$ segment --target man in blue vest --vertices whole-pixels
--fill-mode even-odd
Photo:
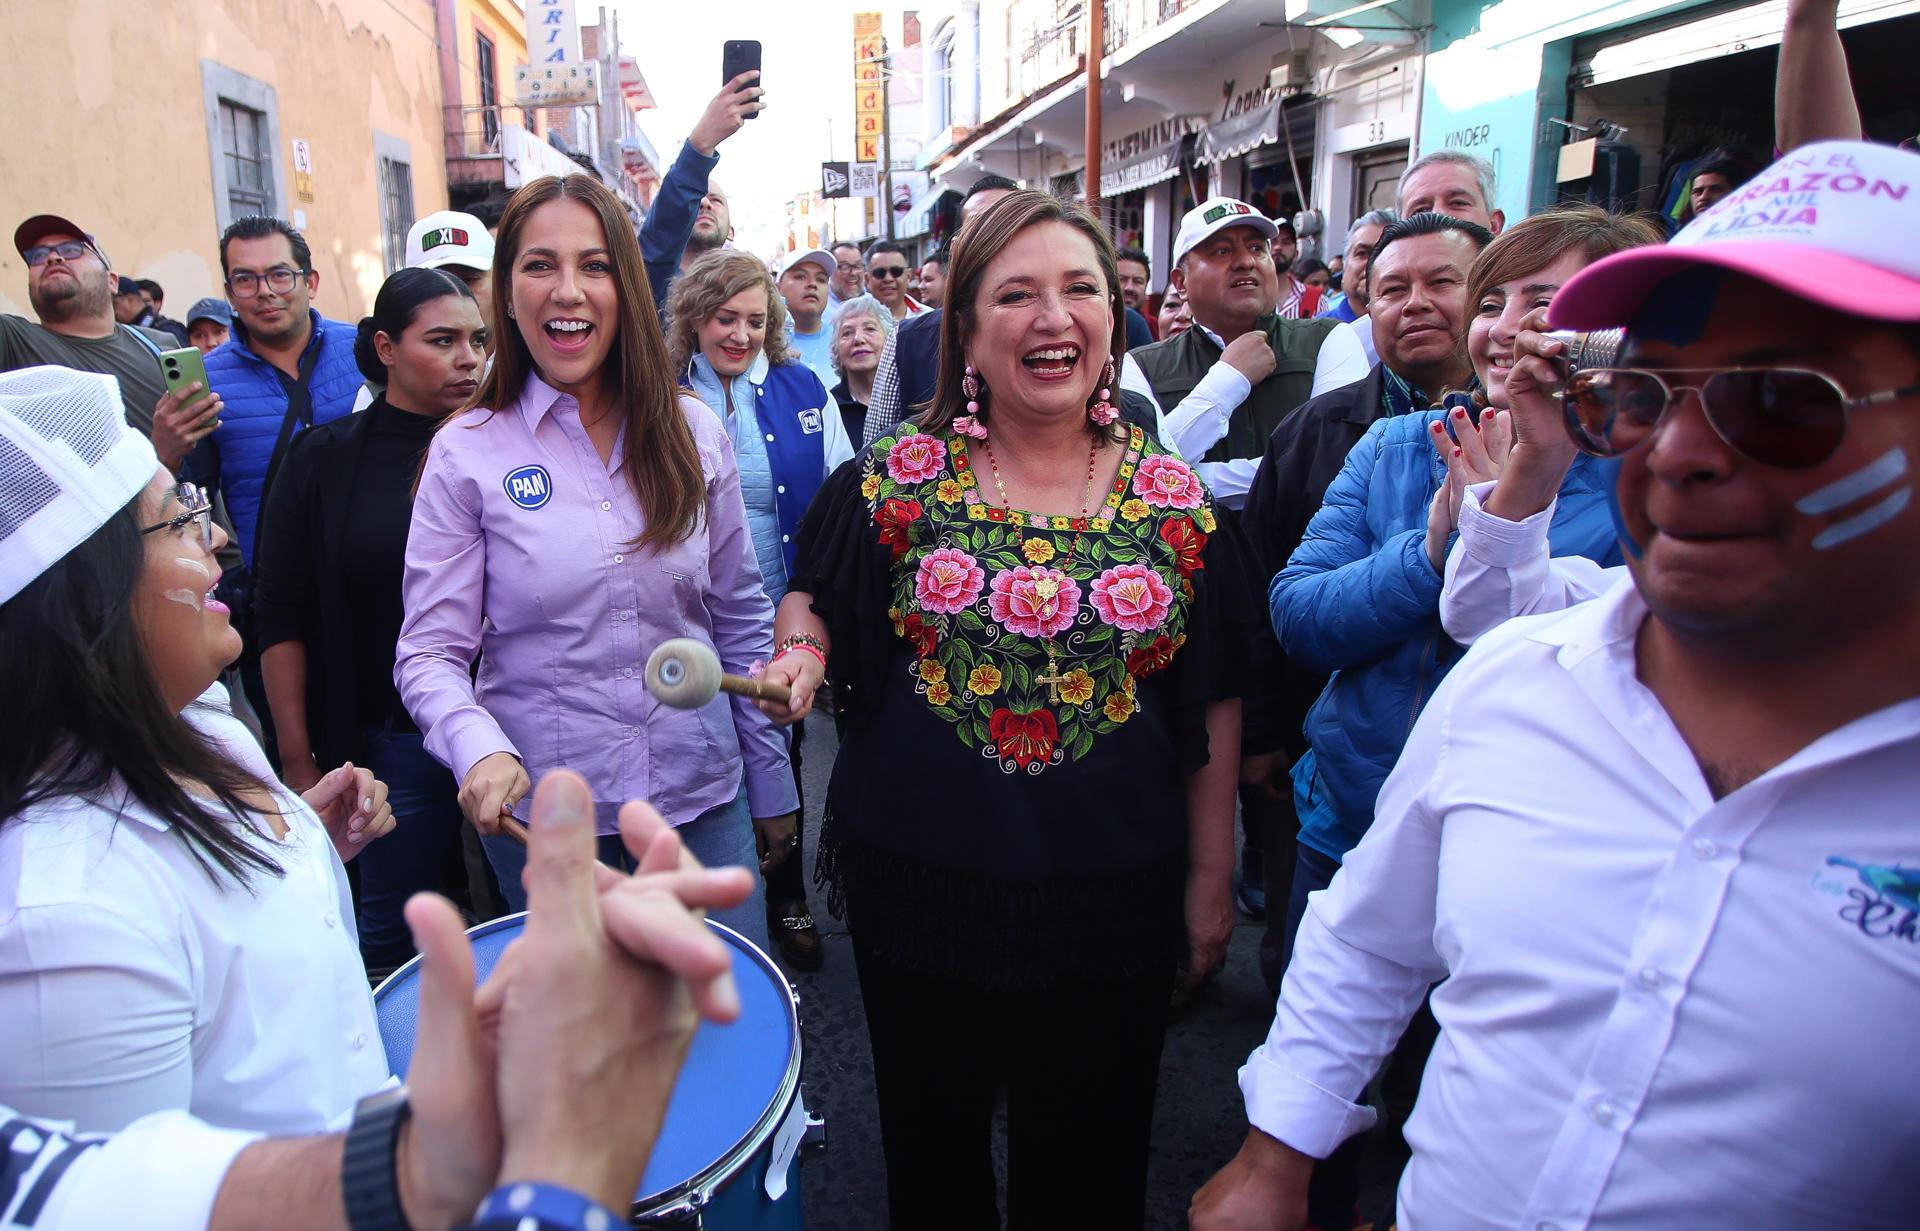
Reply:
[[[187,459],[182,475],[223,496],[243,562],[221,578],[222,597],[248,645],[239,665],[247,694],[264,723],[268,711],[250,631],[251,589],[249,573],[260,514],[276,469],[298,431],[349,414],[363,378],[353,356],[356,326],[323,318],[309,304],[320,283],[306,239],[283,219],[252,215],[235,221],[221,237],[221,261],[227,293],[236,315],[231,340],[205,358],[209,383],[225,404],[220,422]]]

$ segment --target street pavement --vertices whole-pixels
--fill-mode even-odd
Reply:
[[[845,926],[827,914],[823,895],[810,881],[821,809],[835,746],[831,720],[823,716],[808,721],[802,759],[807,818],[804,843],[810,899],[821,930],[826,962],[817,973],[787,971],[799,995],[804,1045],[804,1088],[810,1107],[826,1121],[827,1147],[803,1156],[799,1164],[807,1231],[887,1231],[884,1173],[870,1057],[859,991]],[[1207,990],[1170,1028],[1161,1069],[1149,1179],[1147,1227],[1156,1230],[1185,1228],[1187,1203],[1195,1190],[1234,1154],[1246,1130],[1236,1079],[1237,1068],[1265,1034],[1273,1009],[1256,968],[1260,927],[1239,916],[1226,967]],[[995,1155],[1004,1186],[1004,1113],[996,1120]],[[1062,1175],[1062,1184],[1098,1183],[1098,1177]]]

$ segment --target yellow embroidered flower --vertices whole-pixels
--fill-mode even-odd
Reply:
[[[943,682],[932,684],[927,690],[926,696],[929,703],[936,706],[946,706],[951,700],[952,695],[949,685]]]
[[[962,487],[958,481],[951,479],[946,479],[939,482],[936,489],[936,496],[943,504],[952,505],[959,504],[962,499]]]
[[[892,623],[895,636],[904,636],[905,630],[903,613],[897,608],[890,608],[887,613]]]
[[[1117,724],[1123,723],[1129,719],[1134,711],[1134,702],[1131,696],[1123,692],[1109,694],[1104,706],[1105,715],[1111,721]]]
[[[1002,673],[995,667],[983,664],[972,669],[968,675],[967,688],[974,695],[982,697],[990,696],[997,692],[1002,683]]]
[[[1210,534],[1217,530],[1216,521],[1209,505],[1203,504],[1199,511],[1199,519],[1203,531]]]
[[[1043,539],[1031,538],[1024,541],[1021,549],[1024,557],[1030,564],[1045,564],[1055,557],[1056,551],[1052,543]]]
[[[1120,506],[1120,516],[1130,522],[1137,522],[1148,516],[1151,508],[1142,500],[1137,498],[1130,498]]]
[[[876,474],[868,474],[861,483],[861,491],[864,498],[870,500],[876,497],[880,489],[882,479]]]
[[[929,658],[919,661],[918,670],[921,680],[930,685],[941,684],[946,678],[945,668],[935,660]]]
[[[1062,700],[1068,704],[1079,706],[1091,700],[1094,692],[1094,680],[1084,669],[1076,669],[1067,673],[1060,686]]]

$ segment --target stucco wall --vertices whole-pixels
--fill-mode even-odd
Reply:
[[[302,210],[320,284],[315,304],[327,316],[353,320],[364,313],[384,276],[375,132],[405,145],[411,157],[414,215],[444,207],[446,199],[434,9],[430,0],[67,0],[59,4],[13,5],[0,71],[0,220],[8,234],[17,220],[38,212],[60,213],[91,229],[122,275],[156,278],[166,289],[168,315],[180,318],[195,298],[220,293],[216,194],[201,62],[214,63],[272,86],[278,103],[276,164],[282,217]],[[0,253],[0,311],[28,315],[25,268],[9,242]],[[296,197],[291,144],[298,137],[312,148],[314,201]]]

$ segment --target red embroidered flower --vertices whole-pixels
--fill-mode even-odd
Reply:
[[[932,657],[937,647],[939,639],[938,629],[916,614],[908,614],[902,622],[902,635],[914,648],[917,656],[923,659]]]
[[[1158,535],[1174,552],[1178,571],[1182,577],[1191,577],[1193,573],[1204,568],[1202,553],[1208,537],[1199,530],[1189,518],[1179,517],[1163,523]]]
[[[874,518],[880,530],[879,536],[880,542],[890,547],[893,559],[897,561],[907,553],[911,544],[911,524],[923,514],[920,502],[895,498],[886,500],[875,513]]]
[[[1142,677],[1170,666],[1178,646],[1168,636],[1162,635],[1149,644],[1141,646],[1128,655],[1126,662],[1127,673],[1135,677]]]
[[[1001,758],[1011,758],[1022,771],[1036,761],[1044,763],[1050,760],[1058,740],[1058,723],[1051,712],[1042,709],[1021,715],[1003,708],[995,710],[989,721],[989,733]]]

